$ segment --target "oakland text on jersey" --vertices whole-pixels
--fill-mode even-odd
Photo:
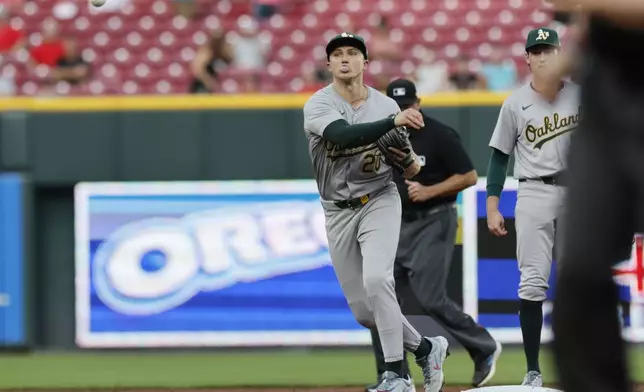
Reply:
[[[548,116],[545,116],[543,125],[539,127],[529,124],[525,130],[526,139],[531,143],[536,143],[533,148],[540,149],[547,142],[556,138],[575,129],[580,120],[581,112],[581,105],[578,109],[578,114],[562,117],[559,113],[555,112],[552,117]]]
[[[369,145],[352,148],[344,148],[331,142],[327,140],[324,140],[324,146],[327,153],[326,157],[332,160],[339,158],[345,157],[349,157],[361,154],[365,152],[372,151],[376,150],[379,155],[380,153],[375,143]]]

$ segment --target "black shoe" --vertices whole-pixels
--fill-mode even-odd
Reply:
[[[486,384],[491,380],[495,373],[496,367],[496,363],[502,351],[502,347],[500,343],[496,341],[496,350],[489,356],[483,360],[475,362],[475,370],[472,381],[472,385],[475,387],[480,387]]]

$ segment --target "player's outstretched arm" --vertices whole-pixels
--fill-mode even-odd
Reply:
[[[409,109],[378,121],[356,124],[349,124],[327,96],[314,96],[304,105],[304,123],[305,129],[337,145],[347,148],[354,148],[374,143],[381,137],[394,128],[404,126],[417,129],[424,127],[423,117],[418,110]]]
[[[509,159],[509,155],[505,154],[499,150],[493,148],[490,158],[487,173],[487,192],[486,207],[488,228],[492,234],[499,236],[503,236],[507,234],[504,224],[504,219],[498,208],[500,197],[505,181]]]
[[[322,133],[322,138],[345,148],[354,148],[366,145],[372,144],[396,126],[393,117],[369,123],[350,124],[344,119],[335,121],[327,126]]]
[[[409,109],[395,115],[390,116],[382,120],[368,123],[354,124],[350,125],[345,119],[338,120],[330,124],[324,129],[322,137],[336,144],[341,145],[346,148],[354,148],[374,143],[384,135],[394,128],[404,126],[412,127],[418,129],[424,126],[422,116],[419,112],[414,109]]]

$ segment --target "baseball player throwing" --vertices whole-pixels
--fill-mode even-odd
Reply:
[[[367,328],[376,327],[381,338],[387,371],[383,375],[377,390],[383,392],[408,392],[413,390],[410,375],[401,373],[404,349],[415,354],[416,361],[423,371],[426,392],[439,392],[444,382],[443,364],[448,353],[448,341],[443,337],[421,337],[402,314],[395,295],[393,270],[401,222],[401,201],[396,187],[392,180],[392,168],[400,170],[407,179],[413,176],[421,169],[409,144],[392,150],[383,145],[383,140],[399,138],[402,126],[417,129],[423,126],[422,114],[413,109],[400,112],[396,102],[378,91],[363,84],[363,73],[368,65],[368,53],[363,39],[355,34],[342,33],[329,41],[326,48],[328,67],[333,76],[333,82],[313,95],[304,106],[304,126],[313,168],[325,214],[330,256],[338,280],[352,312],[359,323]]]
[[[539,362],[539,353],[543,320],[542,305],[546,297],[555,241],[555,231],[562,211],[565,188],[562,184],[571,132],[577,127],[580,119],[579,89],[577,85],[562,79],[557,71],[560,45],[557,32],[546,27],[529,31],[526,46],[526,59],[533,77],[532,82],[520,88],[508,97],[502,106],[497,123],[489,144],[492,150],[487,176],[487,224],[492,234],[502,236],[507,234],[503,217],[497,208],[504,183],[510,154],[514,154],[515,160],[514,176],[519,180],[518,198],[515,209],[515,219],[520,280],[518,293],[520,300],[519,316],[527,365],[527,372],[522,385],[542,387],[542,377]]]

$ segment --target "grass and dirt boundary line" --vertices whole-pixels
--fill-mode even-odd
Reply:
[[[124,353],[112,352],[32,354],[0,354],[0,391],[41,392],[203,392],[208,391],[231,392],[363,392],[365,386],[375,381],[375,361],[371,350],[316,351],[280,351],[249,353],[200,352],[196,353],[176,352],[150,353],[145,351]],[[465,351],[455,350],[445,364],[446,384],[442,392],[460,392],[473,388],[469,385],[473,372],[473,364]],[[498,362],[496,375],[490,385],[519,385],[525,373],[525,364],[522,348],[505,348]],[[635,391],[644,392],[644,349],[636,347],[631,351],[633,378],[641,383]],[[547,349],[542,349],[541,362],[547,387],[558,388]],[[422,375],[410,357],[413,379],[421,392]]]

